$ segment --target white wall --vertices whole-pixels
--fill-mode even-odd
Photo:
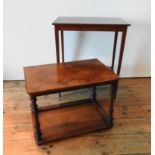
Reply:
[[[126,44],[121,72],[121,77],[139,77],[150,76],[150,36],[150,0],[75,0],[25,0],[4,0],[4,80],[24,79],[22,66],[52,63],[56,62],[55,55],[55,50],[54,29],[51,25],[51,23],[57,16],[85,16],[108,17],[121,17],[131,24],[128,30]],[[96,57],[104,61],[108,64],[110,59],[109,58],[112,49],[113,33],[109,33],[87,32],[83,33],[79,32],[65,32],[65,59],[70,60],[90,58]]]

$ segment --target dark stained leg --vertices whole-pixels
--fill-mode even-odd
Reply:
[[[113,106],[115,98],[116,91],[117,81],[114,81],[111,85],[111,96],[109,109],[108,113],[104,111],[101,103],[97,101],[96,96],[96,87],[93,87],[92,97],[92,101],[94,104],[99,113],[102,117],[103,118],[103,122],[109,127],[107,128],[111,128],[113,125]]]
[[[31,105],[31,109],[33,120],[35,132],[35,136],[36,142],[38,145],[42,140],[42,132],[41,132],[39,120],[38,115],[38,107],[36,101],[37,101],[36,97],[32,96],[30,96]]]
[[[117,92],[118,88],[118,79],[115,84],[116,86],[115,85],[114,95],[114,99],[116,99]]]
[[[107,124],[111,126],[112,128],[113,124],[113,107],[115,99],[116,91],[116,89],[118,81],[114,81],[111,86],[111,97],[109,111],[109,116],[107,122]]]
[[[119,59],[117,71],[117,73],[118,77],[120,75],[120,71],[121,67],[123,54],[124,50],[125,42],[126,38],[127,28],[122,32],[122,36],[120,50]],[[116,84],[116,89],[115,87],[116,90],[115,97],[116,99],[118,85],[118,81]]]
[[[56,49],[56,53],[57,63],[60,63],[60,56],[59,43],[59,33],[58,26],[55,26],[55,39]],[[61,92],[59,92],[59,97],[61,97]]]
[[[105,113],[102,107],[101,103],[96,100],[96,95],[97,97],[96,91],[96,87],[93,87],[92,97],[92,101],[94,104],[99,113],[103,119],[103,121],[106,125],[107,123],[107,113]]]
[[[122,37],[120,50],[119,59],[117,71],[117,75],[119,76],[121,67],[123,54],[125,43],[126,38],[127,28],[122,32]]]
[[[114,67],[115,57],[116,52],[117,40],[118,36],[118,32],[117,31],[115,32],[114,41],[113,51],[112,58],[112,67],[111,67],[113,71]]]
[[[62,29],[61,32],[61,44],[62,56],[62,63],[64,63],[64,34]],[[61,92],[59,92],[59,97],[61,97]]]
[[[59,33],[58,26],[55,26],[55,39],[56,49],[56,53],[57,63],[60,63],[60,59],[59,46]]]
[[[105,114],[102,108],[102,106],[96,99],[97,94],[96,93],[96,87],[93,87],[92,94],[92,101],[97,109],[99,113],[100,113],[103,118],[104,122],[105,120]]]
[[[62,55],[62,62],[64,62],[64,34],[62,30],[61,31],[61,43]]]

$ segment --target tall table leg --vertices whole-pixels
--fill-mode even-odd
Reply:
[[[64,33],[61,29],[61,44],[62,56],[62,62],[64,62]]]
[[[120,50],[119,59],[117,71],[117,74],[119,77],[121,68],[123,55],[124,50],[126,37],[127,29],[127,28],[122,32],[122,36]],[[118,81],[116,84],[116,92],[114,98],[116,98],[118,85]]]
[[[115,57],[116,52],[117,40],[118,36],[118,32],[117,31],[115,32],[114,41],[113,51],[112,58],[112,67],[111,67],[113,71],[114,67]]]
[[[39,120],[38,115],[38,107],[36,101],[37,101],[36,97],[32,96],[30,96],[31,105],[31,109],[33,122],[35,132],[35,136],[36,142],[38,145],[42,140],[42,132],[41,132]]]
[[[62,30],[61,31],[61,44],[62,56],[62,63],[64,63],[64,34]],[[59,97],[61,97],[61,92],[59,92]]]
[[[55,39],[56,49],[57,63],[60,63],[60,58],[59,45],[59,32],[57,24],[55,27]]]
[[[60,63],[60,56],[59,43],[59,32],[57,24],[55,27],[55,39],[56,49],[56,53],[57,63]],[[59,92],[59,97],[61,97],[61,92]]]
[[[118,81],[114,81],[111,86],[111,97],[109,111],[109,115],[108,124],[112,126],[113,126],[113,107],[115,99],[117,89],[117,85]]]
[[[121,45],[120,49],[119,60],[118,64],[117,73],[119,76],[120,72],[122,61],[123,54],[124,50],[125,42],[126,39],[127,27],[122,33]]]

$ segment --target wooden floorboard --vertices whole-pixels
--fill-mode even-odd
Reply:
[[[150,100],[151,93],[150,92],[150,86],[151,82],[150,78],[136,78],[134,79],[121,79],[119,83],[119,87],[118,91],[117,98],[114,109],[114,126],[112,129],[95,132],[74,137],[46,144],[39,146],[36,145],[34,140],[33,133],[31,118],[31,114],[29,104],[29,98],[27,94],[26,94],[24,81],[5,81],[4,84],[4,151],[4,155],[46,155],[50,154],[55,155],[150,155],[150,115],[151,111]],[[91,89],[80,89],[82,90],[71,91],[62,93],[62,97],[59,99],[58,94],[48,95],[43,97],[39,97],[39,106],[54,104],[65,102],[78,99],[83,99],[91,96]],[[98,100],[105,102],[105,109],[108,105],[109,93],[109,87],[97,87]]]

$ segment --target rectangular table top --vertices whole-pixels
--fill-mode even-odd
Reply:
[[[131,25],[124,20],[120,18],[116,18],[104,17],[59,17],[51,24],[55,25],[60,24],[69,25],[67,24],[72,25],[122,25],[129,26]]]
[[[107,67],[97,59],[92,59],[88,60],[84,60],[78,61],[68,62],[57,64],[51,64],[35,66],[28,67],[24,67],[25,80],[27,93],[31,95],[42,95],[50,93],[54,93],[67,90],[71,90],[81,88],[89,87],[99,85],[106,83],[108,83],[114,80],[117,80],[117,76],[112,70]]]

